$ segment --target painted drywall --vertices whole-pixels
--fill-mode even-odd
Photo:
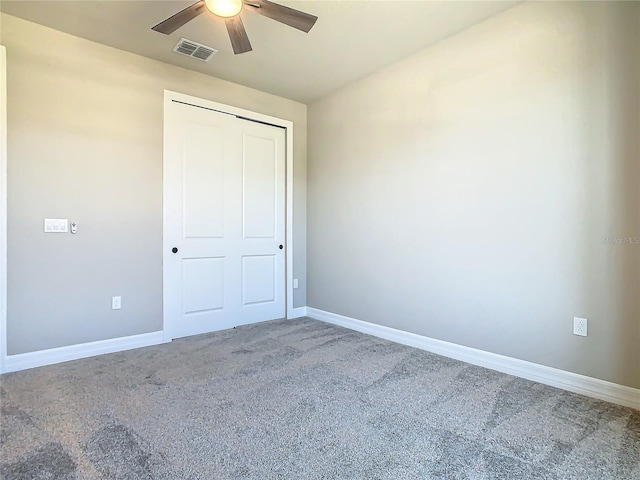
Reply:
[[[294,306],[305,306],[306,247],[306,105],[84,40],[7,15],[2,15],[0,43],[6,46],[8,71],[8,306],[7,330],[9,355],[162,330],[162,128],[164,88],[293,121],[294,125],[294,276],[300,279],[300,287],[295,291]],[[78,234],[43,234],[43,218],[68,218],[78,223]],[[122,310],[111,310],[111,296],[122,296]]]
[[[322,310],[638,388],[640,376],[640,3],[534,2],[522,4],[309,105],[308,222],[308,305]],[[573,316],[588,317],[589,337],[572,335]]]

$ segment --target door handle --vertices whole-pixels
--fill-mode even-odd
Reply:
[[[177,247],[174,247],[173,246],[172,251],[174,254],[178,252],[178,248]]]
[[[283,250],[282,249],[284,248],[282,244],[280,244],[279,247],[279,249]]]

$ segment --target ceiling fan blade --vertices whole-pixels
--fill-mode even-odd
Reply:
[[[236,15],[235,17],[225,18],[225,22],[233,49],[235,55],[248,52],[252,50],[252,47],[240,16]]]
[[[205,0],[200,0],[165,20],[154,26],[151,29],[167,35],[172,33],[176,30],[196,17],[205,11]]]
[[[244,7],[254,12],[282,23],[307,33],[313,27],[318,17],[298,10],[265,0],[245,0]]]

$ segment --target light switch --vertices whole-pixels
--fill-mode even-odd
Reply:
[[[44,233],[68,233],[68,219],[44,219]]]

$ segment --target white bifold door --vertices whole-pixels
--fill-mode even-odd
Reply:
[[[285,129],[247,120],[205,108],[172,101],[165,110],[164,171],[164,304],[165,326],[171,338],[199,334],[244,324],[285,317]]]

